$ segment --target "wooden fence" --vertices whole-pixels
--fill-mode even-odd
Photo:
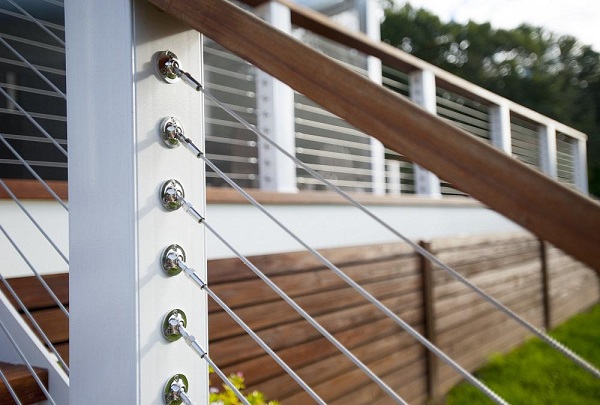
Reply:
[[[323,254],[405,320],[469,370],[477,369],[493,353],[506,351],[522,342],[529,335],[524,329],[454,279],[446,272],[421,259],[404,244],[380,245],[324,250]],[[250,258],[253,262],[376,373],[410,403],[423,404],[428,398],[441,396],[462,378],[450,367],[430,355],[410,336],[361,297],[308,253],[287,253]],[[553,326],[597,302],[600,296],[600,283],[595,272],[550,246],[525,233],[499,236],[441,239],[422,243],[445,262],[538,327]],[[379,389],[239,261],[232,259],[209,261],[209,282],[212,288],[304,379],[330,404],[375,404],[391,403]],[[287,405],[312,403],[311,399],[219,308],[212,304],[209,317],[211,357],[229,373],[243,372],[249,388],[259,390]]]
[[[477,369],[492,353],[505,351],[518,344],[528,335],[526,331],[447,274],[423,260],[404,244],[385,244],[381,245],[322,250],[323,254],[405,320],[469,370]],[[251,257],[252,261],[367,365],[411,404],[424,404],[428,398],[440,396],[461,379],[458,374],[429,354],[410,336],[350,288],[309,254],[303,252]],[[555,325],[597,302],[600,297],[600,283],[596,272],[573,260],[557,249],[524,234],[499,236],[441,239],[422,243],[449,265],[537,326]],[[303,378],[330,404],[384,404],[390,402],[376,386],[237,259],[209,260],[209,285],[225,301]],[[269,398],[279,399],[285,405],[314,403],[281,368],[216,305],[209,301],[210,355],[228,373],[243,372],[249,388],[264,391]],[[64,359],[68,362],[68,321],[33,276],[9,281]],[[68,305],[68,274],[43,276],[64,305]]]

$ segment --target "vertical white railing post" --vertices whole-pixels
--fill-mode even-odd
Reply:
[[[573,157],[574,169],[574,183],[577,190],[586,195],[589,193],[588,187],[587,164],[587,156],[586,139],[572,138],[571,143]]]
[[[202,102],[197,93],[182,83],[168,84],[158,77],[154,62],[155,53],[169,49],[176,54],[189,72],[201,79],[201,36],[143,0],[66,0],[66,15],[69,161],[70,248],[70,404],[114,404],[163,405],[163,385],[177,372],[189,378],[189,396],[199,403],[208,403],[208,371],[204,362],[194,355],[183,341],[167,343],[162,336],[162,318],[169,311],[178,307],[187,313],[187,328],[194,333],[198,342],[207,347],[207,308],[205,295],[183,276],[170,278],[163,274],[159,261],[163,248],[175,242],[186,249],[188,263],[193,265],[201,277],[205,277],[204,230],[182,212],[167,212],[161,206],[158,195],[161,184],[168,179],[177,179],[185,186],[186,199],[196,202],[197,211],[203,212],[204,169],[192,155],[180,149],[170,150],[159,140],[159,126],[165,116],[175,116],[181,121],[188,136],[203,146]]]
[[[547,125],[543,125],[539,127],[539,135],[540,159],[542,172],[555,179],[558,177],[557,170],[557,156],[556,133],[555,125],[549,124]]]
[[[510,121],[510,111],[509,106],[505,103],[501,103],[501,104],[493,106],[489,108],[490,132],[491,144],[511,156],[512,153],[512,145]]]
[[[288,152],[295,155],[294,93],[290,87],[257,68],[256,82],[257,96],[257,119],[258,129],[275,141]],[[297,192],[296,169],[294,163],[279,152],[268,143],[258,138],[259,187],[264,190],[283,192]],[[284,32],[291,34],[291,16],[289,8],[275,1],[270,1],[256,8],[256,12],[267,22]]]
[[[433,72],[425,70],[412,72],[409,77],[410,83],[410,96],[411,100],[433,114],[437,114],[435,76]],[[441,193],[440,182],[437,176],[416,164],[414,165],[415,181],[415,190],[416,194],[437,198],[441,197]]]
[[[372,189],[374,195],[384,195],[386,192],[386,176],[385,149],[382,143],[371,136],[370,141],[371,153]],[[377,42],[381,41],[380,28],[383,12],[380,2],[373,0],[365,0],[363,6],[362,29],[368,37]],[[367,69],[368,77],[373,81],[381,85],[382,83],[382,65],[381,60],[372,56],[367,56]]]

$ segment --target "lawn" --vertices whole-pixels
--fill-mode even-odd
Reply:
[[[593,376],[547,344],[536,338],[528,340],[525,344],[505,355],[493,355],[488,363],[474,374],[510,404],[545,405],[557,404],[566,405],[585,405],[600,404],[600,379]],[[550,335],[574,351],[596,367],[600,368],[600,303],[595,307],[570,319],[551,332]],[[451,390],[447,396],[445,404],[449,405],[462,404],[494,404],[469,383],[462,383]]]

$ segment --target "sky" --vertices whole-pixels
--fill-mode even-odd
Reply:
[[[415,8],[424,8],[439,16],[442,21],[448,21],[453,20],[460,23],[465,23],[471,20],[480,23],[489,22],[496,28],[514,28],[522,23],[544,27],[558,34],[567,34],[573,36],[585,44],[592,45],[595,51],[600,52],[600,0],[594,0],[408,0],[395,0],[398,4],[402,5],[408,2]]]

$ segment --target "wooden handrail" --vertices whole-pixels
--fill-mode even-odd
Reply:
[[[402,97],[374,83],[287,35],[273,28],[258,18],[223,0],[148,0],[152,3],[288,85],[365,132],[380,140],[385,146],[404,155],[540,237],[552,243],[600,272],[600,206],[590,199],[554,181],[460,129],[431,114]]]
[[[475,100],[485,105],[496,104],[494,105],[504,104],[508,106],[512,113],[540,125],[554,125],[557,131],[561,132],[573,138],[585,140],[587,136],[583,133],[573,128],[496,94],[399,49],[386,43],[374,41],[363,33],[349,30],[342,27],[326,16],[309,8],[300,5],[290,0],[274,0],[290,9],[292,23],[299,27],[306,29],[338,43],[357,50],[367,55],[376,57],[381,60],[383,64],[406,73],[417,70],[428,70],[434,73],[437,83],[443,88],[465,97]],[[242,0],[247,4],[254,7],[258,5],[260,0]]]

